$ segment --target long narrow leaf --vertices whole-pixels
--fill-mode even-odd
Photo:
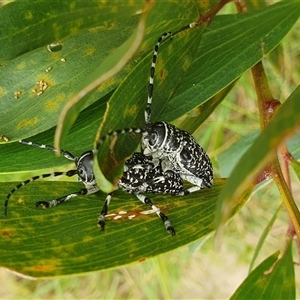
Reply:
[[[250,263],[249,269],[249,273],[252,271],[255,261],[256,260],[261,249],[270,231],[280,212],[282,208],[282,205],[280,205],[277,209],[272,217],[268,223],[263,231],[262,235],[261,235],[259,240],[256,246],[254,254],[252,259]]]
[[[203,37],[195,59],[187,75],[182,81],[165,109],[159,117],[160,120],[171,121],[179,117],[205,102],[239,77],[244,72],[253,66],[275,47],[288,32],[299,18],[300,10],[300,1],[283,1],[254,12],[237,15],[225,15],[214,19]]]
[[[68,101],[61,114],[58,123],[55,136],[55,147],[59,150],[61,141],[67,134],[74,123],[81,110],[86,106],[86,102],[89,100],[87,96],[95,89],[122,69],[129,60],[132,57],[142,41],[145,32],[146,20],[146,15],[144,14],[141,18],[138,26],[135,31],[128,40],[119,47],[100,64],[88,77],[76,90],[73,97]]]
[[[282,141],[293,134],[300,124],[300,112],[299,107],[300,87],[299,85],[290,96],[282,105],[265,129],[241,158],[233,171],[220,196],[220,199],[217,208],[217,223],[219,227],[224,221],[225,223],[231,208],[240,194],[253,182],[255,178],[266,164]],[[292,219],[297,223],[300,224],[300,214],[294,203],[285,203]]]
[[[291,241],[290,241],[288,249],[284,252],[283,256],[278,259],[278,252],[276,252],[264,261],[254,270],[250,274],[235,292],[230,299],[251,299],[255,300],[264,299],[295,299],[295,280],[294,267],[293,263]]]
[[[214,214],[216,201],[225,180],[215,180],[214,189],[204,189],[184,197],[178,197],[163,195],[149,195],[153,202],[157,204],[170,219],[177,232],[176,236],[170,236],[161,221],[154,212],[145,214],[150,208],[144,205],[134,196],[121,191],[115,192],[109,208],[109,215],[106,219],[106,231],[102,233],[97,226],[97,220],[106,196],[102,192],[85,197],[77,197],[57,207],[46,210],[35,208],[34,203],[39,200],[50,200],[82,188],[81,183],[39,182],[32,183],[18,191],[11,198],[7,218],[0,214],[0,266],[17,272],[35,277],[42,278],[72,274],[77,274],[106,269],[140,261],[185,245],[211,233],[215,227]],[[8,191],[13,187],[15,183],[6,184],[0,183],[0,198],[4,199]],[[250,189],[239,201],[235,213],[243,206],[250,194]]]
[[[78,33],[81,29],[103,25],[106,21],[115,20],[123,16],[128,16],[134,14],[144,6],[143,1],[119,1],[115,0],[107,1],[99,1],[95,0],[87,1],[43,1],[15,1],[0,7],[0,43],[1,47],[0,58],[0,62],[13,58],[19,55],[54,42],[58,42],[67,36]]]

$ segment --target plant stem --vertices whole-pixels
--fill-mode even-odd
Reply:
[[[273,179],[276,184],[279,191],[282,197],[283,203],[284,203],[287,210],[292,223],[293,224],[289,226],[287,233],[287,239],[291,238],[296,234],[298,238],[299,242],[300,240],[300,214],[298,209],[293,198],[289,187],[285,180],[284,176],[281,170],[281,167],[277,158],[273,160],[272,165],[272,175]]]
[[[298,246],[300,239],[300,214],[291,193],[291,187],[288,166],[291,155],[283,144],[278,150],[279,150],[276,154],[274,159],[266,166],[271,170],[271,175],[278,188],[289,215],[289,224],[287,232],[287,239],[289,240],[296,234],[298,238]],[[265,128],[275,113],[277,109],[281,104],[280,102],[272,97],[267,78],[265,74],[262,62],[259,62],[251,69],[254,81],[257,97],[258,106],[259,110],[260,122],[261,131]],[[281,166],[278,160],[278,154],[282,161]]]

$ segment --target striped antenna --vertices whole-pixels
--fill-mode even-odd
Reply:
[[[163,40],[166,40],[164,39],[168,38],[172,39],[172,33],[170,32],[166,32],[160,36],[154,48],[153,56],[150,71],[150,76],[148,88],[148,94],[147,103],[145,111],[145,123],[148,124],[150,123],[151,117],[151,110],[153,94],[154,80],[154,76],[159,47]]]
[[[97,141],[95,143],[95,151],[93,152],[97,153],[101,145],[110,137],[119,135],[129,133],[143,133],[144,131],[143,129],[139,128],[125,128],[127,129],[116,130],[108,133],[102,137]]]
[[[42,149],[44,149],[52,151],[57,152],[57,148],[56,150],[53,146],[41,144],[29,141],[21,140],[20,139],[19,143],[30,146]],[[76,157],[69,152],[61,149],[60,152],[66,158],[70,160],[75,161]]]
[[[26,180],[20,183],[11,190],[7,196],[5,200],[4,207],[4,213],[7,217],[8,204],[10,197],[18,190],[22,187],[36,180],[43,178],[61,176],[66,176],[70,177],[75,175],[79,172],[76,170],[70,170],[66,172],[57,172],[39,175]]]

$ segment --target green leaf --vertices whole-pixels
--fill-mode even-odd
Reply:
[[[226,178],[230,176],[230,174],[238,162],[244,154],[254,142],[255,138],[257,138],[259,134],[259,130],[255,130],[247,133],[229,147],[218,156],[219,165],[220,169],[220,174]]]
[[[104,26],[82,31],[75,35],[60,41],[63,46],[62,51],[51,53],[44,47],[31,51],[4,64],[0,69],[0,118],[2,121],[0,125],[1,134],[7,135],[11,141],[17,140],[28,137],[49,129],[57,124],[58,115],[60,114],[66,102],[76,89],[95,68],[95,61],[99,65],[104,58],[125,42],[133,31],[137,24],[138,18],[135,16],[114,23],[114,26]],[[115,88],[121,82],[122,78],[134,65],[128,66],[124,72],[116,76],[98,89],[90,96],[88,106],[97,100],[101,99]],[[48,85],[47,89],[40,95],[32,90],[39,90],[40,86],[35,83],[42,80]],[[19,98],[15,99],[14,93],[17,91],[21,92]],[[50,67],[52,68],[49,73],[45,71]],[[60,60],[65,58],[65,63]],[[11,116],[19,116],[15,118],[11,118]],[[99,119],[103,116],[99,114]],[[18,113],[22,110],[22,114]]]
[[[220,196],[217,208],[217,223],[219,227],[225,221],[239,194],[251,184],[253,183],[254,179],[273,156],[276,149],[288,136],[292,135],[300,123],[299,99],[300,95],[300,87],[299,85],[289,97],[281,106],[264,130],[241,158],[233,171]],[[300,222],[299,211],[295,208],[294,214],[299,224]]]
[[[217,178],[212,189],[205,189],[183,197],[178,197],[163,195],[151,195],[151,199],[167,214],[176,230],[176,236],[170,236],[166,231],[161,221],[154,212],[148,216],[142,213],[149,209],[132,195],[119,191],[115,192],[109,208],[109,214],[117,214],[106,218],[106,232],[101,232],[97,226],[97,218],[103,206],[105,195],[101,192],[84,197],[77,197],[57,207],[46,210],[35,208],[34,203],[39,200],[49,200],[82,189],[81,183],[51,182],[33,182],[12,196],[9,204],[8,217],[0,216],[0,266],[20,273],[39,278],[76,274],[111,268],[139,261],[170,251],[199,239],[211,233],[215,229],[214,218],[215,204],[225,180]],[[0,198],[5,199],[6,193],[13,188],[15,183],[0,183]],[[235,214],[241,208],[248,198],[252,190],[248,190],[236,206]]]
[[[48,52],[45,47],[31,51],[1,66],[0,71],[0,116],[1,122],[0,135],[4,134],[12,141],[31,136],[51,128],[56,125],[59,113],[76,86],[80,84],[94,68],[95,60],[99,63],[112,51],[119,46],[126,40],[137,23],[137,16],[124,18],[120,22],[115,21],[112,27],[106,24],[97,29],[83,30],[68,38],[59,40],[64,45],[61,51],[53,53]],[[265,53],[276,46],[281,39],[292,26],[297,18],[296,13],[299,9],[297,1],[283,1],[266,9],[248,14],[223,16],[216,17],[204,34],[192,65],[187,75],[175,90],[169,102],[159,117],[160,120],[169,121],[185,114],[203,103],[221,90],[259,60],[262,56],[260,51],[252,51],[264,38],[268,37],[265,49]],[[116,76],[107,82],[91,96],[89,104],[112,91],[132,69],[144,56],[151,51],[159,35],[166,31],[173,30],[198,18],[198,10],[189,2],[172,3],[168,2],[158,2],[150,13],[145,40],[140,49],[140,54]],[[32,93],[32,89],[37,88],[35,83],[44,79],[49,85],[46,91],[39,97]],[[148,70],[145,75],[132,84],[132,88],[144,86],[146,91]],[[163,87],[155,86],[155,95],[162,94]],[[260,25],[259,30],[252,30],[254,22]],[[19,99],[14,99],[14,92],[21,92]],[[49,73],[45,71],[48,67],[54,67]],[[66,63],[61,62],[60,58],[66,58]],[[251,30],[250,34],[243,34],[247,30]],[[136,117],[141,120],[142,112],[141,108],[141,115]],[[157,109],[154,101],[153,110]],[[240,46],[236,48],[237,40]]]
[[[248,300],[253,299],[257,300],[262,299],[282,299],[286,300],[291,299],[295,299],[295,286],[294,267],[291,247],[292,243],[290,240],[288,247],[282,257],[278,258],[278,252],[276,252],[265,260],[254,270],[251,273],[239,287],[230,299],[246,299]]]
[[[229,85],[223,89],[210,99],[189,113],[184,117],[183,121],[180,122],[180,120],[176,122],[176,126],[183,130],[187,131],[191,133],[195,132],[199,127],[210,115],[224,99],[232,89],[235,83],[234,81],[233,83]]]
[[[62,157],[57,157],[53,152],[15,143],[1,145],[0,150],[1,163],[0,170],[0,181],[15,181],[17,174],[29,172],[34,175],[56,171],[63,168],[66,169],[70,164],[71,162]],[[82,112],[74,125],[72,131],[69,135],[63,149],[70,151],[73,155],[78,156],[89,149],[92,149],[93,143],[93,137],[98,127],[99,122],[106,108],[106,103],[110,95],[108,95],[87,108]],[[54,128],[49,130],[32,137],[31,140],[39,143],[53,145]],[[33,175],[27,175],[28,177]]]
[[[15,1],[0,7],[0,41],[1,47],[0,62],[10,59],[40,47],[54,42],[58,42],[70,35],[78,34],[80,30],[105,24],[108,21],[115,20],[123,16],[129,16],[135,14],[137,11],[142,9],[144,5],[144,1],[119,1],[115,0],[107,1],[98,1],[94,0],[88,1],[51,1],[44,0],[40,1]]]
[[[229,147],[224,151],[218,155],[218,159],[221,177],[225,177],[226,178],[230,176],[230,174],[235,167],[238,162],[246,151],[252,145],[255,140],[259,135],[259,130],[255,130],[247,133]],[[299,159],[300,157],[300,134],[298,133],[289,139],[286,143],[289,151],[293,156],[294,158]]]
[[[292,158],[291,161],[291,165],[299,180],[300,180],[300,162],[299,162],[294,158]]]
[[[108,80],[122,69],[129,60],[134,54],[142,41],[145,32],[146,20],[146,15],[143,14],[137,28],[127,41],[125,42],[110,55],[96,68],[93,71],[82,84],[81,84],[75,89],[74,94],[65,106],[59,118],[55,136],[55,148],[60,149],[61,140],[64,139],[77,118],[81,110],[86,106],[89,99],[89,95],[99,86],[105,81]]]
[[[249,273],[252,271],[255,261],[256,260],[263,245],[270,231],[282,208],[282,205],[280,205],[277,209],[272,217],[268,223],[263,231],[262,235],[261,235],[257,244],[255,248],[255,251],[252,259],[249,266]]]
[[[275,47],[288,32],[299,18],[300,10],[300,1],[281,1],[281,2],[257,11],[253,12],[236,15],[225,15],[214,18],[203,37],[195,59],[187,75],[183,79],[173,95],[165,109],[159,117],[160,120],[171,121],[179,117],[205,102],[243,74],[247,70],[253,66]]]

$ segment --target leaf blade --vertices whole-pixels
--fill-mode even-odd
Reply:
[[[298,109],[298,100],[300,96],[300,85],[295,90],[281,106],[263,131],[241,158],[232,172],[230,177],[222,192],[217,207],[216,216],[218,227],[225,221],[230,209],[239,193],[252,184],[255,178],[271,158],[274,154],[275,149],[279,146],[282,141],[292,134],[300,124],[300,113]],[[291,216],[292,220],[294,213],[295,219],[299,221],[299,211],[295,208]]]
[[[292,258],[291,242],[290,240],[288,247],[285,251],[282,257],[278,259],[278,252],[276,252],[263,261],[257,268],[253,270],[250,274],[234,293],[230,299],[295,299],[295,283],[293,259]]]
[[[62,112],[58,121],[54,142],[55,147],[59,150],[61,141],[65,138],[76,119],[88,100],[88,97],[92,91],[105,81],[109,79],[121,70],[133,55],[141,43],[144,35],[146,23],[146,15],[143,15],[135,31],[128,40],[115,50],[113,54],[109,55],[92,73],[83,84],[79,86],[71,99],[67,103]]]
[[[295,1],[282,1],[282,2],[269,6],[264,9],[249,13],[237,15],[220,16],[215,18],[203,37],[195,59],[192,66],[189,71],[188,75],[182,81],[165,109],[160,116],[160,119],[168,122],[172,121],[189,112],[196,107],[202,104],[235,80],[264,57],[269,52],[275,47],[288,32],[299,18],[300,6],[299,2]],[[255,26],[260,27],[255,30]]]
[[[106,231],[101,233],[97,225],[97,217],[102,207],[105,194],[100,192],[86,197],[78,197],[52,209],[44,210],[35,208],[34,203],[38,200],[49,200],[79,189],[83,186],[78,183],[56,182],[35,182],[25,187],[11,198],[7,218],[0,214],[1,225],[0,234],[0,265],[26,275],[41,278],[83,273],[120,266],[125,264],[134,263],[172,250],[192,242],[211,233],[214,229],[214,213],[216,200],[225,180],[217,179],[213,189],[204,189],[200,192],[193,193],[186,197],[176,197],[164,195],[151,195],[151,199],[167,214],[176,230],[177,234],[174,238],[166,233],[164,226],[155,213],[148,215],[141,213],[149,208],[138,201],[134,196],[120,191],[115,192],[109,208],[109,213],[122,218],[116,219],[112,216],[107,217]],[[0,183],[0,198],[4,199],[8,189],[13,187],[14,183]],[[236,213],[246,201],[251,191],[247,191],[236,208]],[[127,218],[136,215],[131,219]]]
[[[143,7],[143,2],[139,1],[120,1],[113,0],[104,2],[96,1],[82,1],[72,2],[56,1],[52,2],[46,1],[39,1],[38,4],[34,1],[15,1],[0,7],[0,41],[1,47],[0,62],[13,58],[22,54],[53,42],[57,42],[64,38],[77,32],[82,29],[97,26],[107,21],[115,19],[123,15],[131,15],[135,13]],[[18,16],[16,18],[16,11]]]

